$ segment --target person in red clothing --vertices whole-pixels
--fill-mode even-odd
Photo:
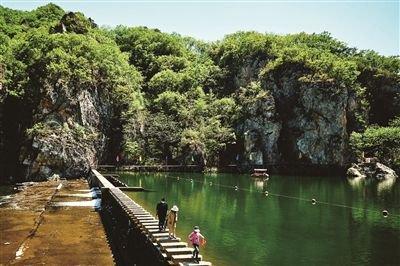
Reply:
[[[193,258],[199,262],[199,260],[198,256],[200,251],[199,249],[200,245],[204,245],[206,242],[205,238],[200,232],[200,230],[198,226],[195,226],[193,231],[188,237],[193,246],[194,250],[193,251]]]

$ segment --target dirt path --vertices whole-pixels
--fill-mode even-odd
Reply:
[[[91,197],[87,194],[88,186],[86,181],[82,179],[67,181],[52,181],[36,183],[15,194],[10,202],[1,206],[0,211],[0,265],[7,265],[11,264],[20,265],[44,264],[55,265],[114,265],[111,252],[108,246],[103,226],[98,213],[91,207],[53,207],[54,203],[62,202],[91,201]],[[55,190],[62,182],[62,188],[58,191]]]

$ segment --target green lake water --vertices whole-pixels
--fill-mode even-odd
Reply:
[[[375,185],[355,184],[351,185],[346,179],[326,177],[271,176],[267,182],[256,180],[248,175],[226,174],[209,175],[181,173],[120,173],[120,179],[131,186],[142,186],[155,192],[126,192],[130,197],[154,214],[156,205],[160,198],[165,196],[170,207],[175,203],[180,209],[176,233],[185,241],[193,226],[199,224],[202,234],[207,238],[207,245],[201,249],[201,254],[215,265],[374,265],[400,265],[400,187],[399,182],[393,185],[387,184]],[[385,219],[381,212],[386,209],[390,215]],[[319,201],[316,205],[311,204],[312,197]],[[262,192],[268,190],[268,197]]]

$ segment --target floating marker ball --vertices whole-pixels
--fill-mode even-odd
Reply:
[[[387,210],[383,210],[382,213],[384,218],[385,216],[385,218],[388,217],[389,213]]]
[[[315,201],[317,200],[313,198],[311,201],[312,204],[315,205],[317,201]]]
[[[233,188],[237,191],[238,190],[238,186],[236,186]]]
[[[269,195],[268,191],[266,191],[264,192],[265,196],[268,196]]]

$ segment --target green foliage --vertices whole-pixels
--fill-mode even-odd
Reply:
[[[232,34],[225,37],[222,42],[215,44],[212,51],[210,52],[212,56],[220,65],[224,66],[228,66],[230,70],[235,70],[235,67],[244,63],[249,60],[266,60],[270,55],[272,44],[273,35],[271,36],[255,32],[239,32]]]
[[[126,141],[123,145],[123,151],[125,160],[129,161],[133,161],[138,162],[140,157],[143,152],[138,142],[134,141]]]
[[[236,80],[239,74],[240,69],[249,67],[255,71],[266,63],[270,59],[273,57],[272,50],[273,40],[274,36],[267,35],[255,32],[239,32],[227,36],[220,42],[215,43],[209,52],[211,57],[222,70],[223,74],[222,78],[223,88],[219,88],[218,93],[222,95],[226,95],[231,93],[239,87],[236,83]],[[258,72],[253,74],[257,76]]]
[[[218,165],[218,159],[219,152],[225,148],[226,144],[232,141],[235,137],[230,123],[230,119],[236,107],[234,101],[229,98],[217,99],[212,93],[205,93],[201,87],[195,87],[184,93],[173,91],[165,91],[159,94],[151,106],[152,113],[148,114],[144,122],[145,126],[142,135],[144,140],[143,147],[146,151],[146,161],[153,162],[162,162],[166,157],[184,163],[198,163],[204,165]]]
[[[350,144],[353,149],[356,153],[364,152],[368,156],[373,156],[377,157],[384,163],[392,167],[399,169],[400,165],[400,126],[399,117],[392,122],[390,126],[386,127],[382,127],[372,126],[367,128],[364,133],[360,133],[352,132],[350,139]]]
[[[173,56],[178,57],[182,56],[185,50],[183,44],[177,36],[162,33],[156,29],[149,29],[145,27],[130,28],[119,26],[112,32],[117,43],[123,52],[128,52],[130,57],[130,63],[139,69],[148,81],[155,74],[164,68],[163,59],[159,59],[159,57],[165,58],[165,56]]]
[[[389,124],[390,127],[400,127],[400,116],[392,120]]]
[[[7,63],[8,69],[6,85],[9,93],[15,95],[26,96],[28,101],[36,102],[40,89],[52,89],[57,90],[59,96],[70,97],[69,93],[76,94],[83,89],[96,88],[101,88],[109,92],[116,105],[122,106],[126,109],[139,107],[141,97],[139,93],[141,78],[139,73],[128,64],[126,55],[122,54],[110,39],[99,43],[92,35],[64,34],[49,34],[43,29],[33,30],[14,39],[11,44],[12,56]]]
[[[158,95],[157,99],[155,99],[154,104],[154,108],[158,111],[160,111],[165,114],[169,114],[171,115],[178,116],[182,110],[187,104],[187,98],[183,95],[177,92],[171,91],[164,91],[164,92]]]
[[[250,116],[261,116],[265,119],[276,119],[270,116],[274,104],[264,104],[275,99],[265,84],[269,81],[278,82],[287,75],[295,75],[302,84],[319,83],[329,84],[347,92],[355,98],[354,109],[348,115],[348,132],[366,130],[362,133],[352,133],[351,143],[355,150],[368,152],[381,157],[392,164],[398,164],[398,133],[400,109],[400,95],[398,91],[400,62],[399,57],[384,57],[372,51],[359,51],[332,37],[329,33],[311,34],[302,33],[283,36],[253,32],[239,32],[228,35],[221,41],[210,43],[145,27],[127,27],[119,26],[113,29],[99,28],[91,19],[78,12],[66,13],[56,5],[50,4],[29,12],[17,11],[0,6],[0,63],[5,66],[4,84],[8,97],[17,98],[34,115],[38,104],[46,93],[55,95],[57,106],[62,106],[64,99],[72,100],[84,90],[99,93],[111,104],[113,112],[112,119],[116,131],[122,131],[121,146],[127,161],[137,162],[141,156],[147,162],[164,162],[166,157],[176,163],[198,163],[207,166],[219,165],[219,156],[235,138],[241,123]],[[48,134],[64,127],[59,125],[37,123],[26,130],[29,136]],[[80,125],[69,125],[69,130],[77,137],[86,138],[92,134]],[[371,127],[369,123],[376,123],[382,127]]]
[[[79,34],[85,34],[89,32],[92,28],[96,28],[98,26],[90,19],[86,19],[84,15],[82,13],[78,12],[69,12],[63,16],[58,24],[52,30],[55,34],[56,32],[60,33],[69,32],[69,33],[73,32]]]
[[[395,78],[399,78],[400,60],[398,56],[390,56],[386,57],[380,55],[374,51],[366,50],[367,51],[362,51],[354,55],[353,59],[355,60],[358,66],[359,70],[365,72],[370,71],[374,72],[375,77],[383,76]]]
[[[225,148],[227,143],[233,142],[236,139],[232,129],[227,127],[223,127],[219,119],[215,117],[212,117],[198,124],[193,128],[184,130],[181,137],[180,146],[185,156],[185,161],[189,163],[191,158],[195,158],[196,163],[206,166],[218,166],[219,158],[219,153]]]
[[[0,32],[11,38],[12,38],[18,34],[25,32],[33,28],[45,27],[48,28],[53,24],[59,21],[65,12],[61,8],[56,5],[50,3],[50,4],[40,7],[30,12],[20,11],[14,10],[0,6]]]
[[[170,158],[178,156],[177,155],[174,150],[179,142],[179,137],[182,131],[182,128],[176,120],[172,116],[161,113],[154,114],[148,114],[144,123],[144,129],[142,134],[141,134],[145,144],[141,148],[145,150],[145,160],[151,162],[164,162],[165,158],[166,157]]]
[[[306,46],[290,46],[279,50],[278,56],[275,60],[268,63],[263,73],[265,75],[275,70],[281,71],[280,68],[286,68],[288,64],[297,65],[302,65],[305,73],[302,81],[312,82],[315,81],[333,81],[344,86],[351,86],[355,81],[359,72],[358,73],[356,63],[344,58],[335,55],[324,50],[320,50],[315,48],[311,48]]]
[[[379,55],[375,52],[371,51],[362,51],[353,57],[357,64],[360,74],[357,79],[361,86],[365,88],[365,98],[369,105],[368,115],[370,124],[377,124],[381,126],[387,126],[390,120],[400,115],[400,91],[396,88],[400,82],[400,58],[397,56],[386,57]]]
[[[35,124],[30,128],[26,129],[26,134],[31,138],[48,138],[54,136],[63,137],[67,138],[72,136],[75,140],[80,141],[93,141],[98,138],[98,134],[83,126],[76,123],[69,125],[66,122],[62,125],[55,121],[50,121],[46,123],[40,122]]]
[[[346,57],[355,54],[356,50],[357,49],[349,47],[344,43],[335,39],[331,36],[329,32],[323,32],[319,34],[313,33],[314,34],[309,34],[302,32],[298,34],[292,34],[284,36],[285,42],[289,43],[293,45],[305,46],[311,48],[313,48],[331,53],[340,57]]]
[[[148,84],[148,88],[146,91],[147,95],[151,97],[154,97],[161,93],[169,90],[170,91],[181,91],[183,86],[182,81],[182,74],[174,72],[175,71],[169,70],[164,70],[160,72],[159,72],[152,77]]]
[[[240,107],[236,114],[239,121],[243,121],[249,118],[254,116],[261,117],[267,116],[272,110],[268,109],[274,107],[274,105],[266,105],[266,103],[271,100],[271,96],[270,92],[262,89],[259,82],[251,82],[247,87],[243,87],[239,89],[235,95],[235,99]]]

